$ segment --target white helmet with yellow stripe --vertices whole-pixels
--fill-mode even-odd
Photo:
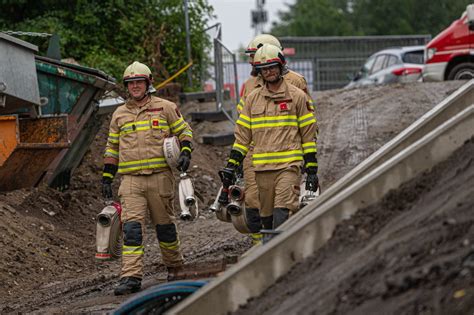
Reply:
[[[258,49],[265,44],[269,44],[273,45],[277,47],[281,50],[283,50],[283,48],[280,42],[275,36],[268,34],[260,34],[255,37],[248,45],[245,51],[246,54],[251,55],[255,54]]]
[[[276,46],[269,44],[265,44],[259,48],[256,52],[253,60],[253,64],[256,69],[259,69],[275,65],[279,65],[283,67],[286,63],[285,58],[281,49]]]
[[[152,82],[152,74],[149,68],[149,67],[144,64],[137,61],[135,61],[126,68],[123,75],[123,81],[124,85],[131,81],[146,80],[149,86]]]

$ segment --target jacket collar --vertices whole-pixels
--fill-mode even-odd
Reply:
[[[126,105],[129,110],[137,109],[141,110],[140,111],[149,107],[150,107],[154,97],[150,95],[146,103],[140,107],[137,105],[136,101],[130,98],[127,100]]]
[[[283,79],[281,84],[278,90],[274,92],[269,90],[266,84],[264,85],[263,86],[261,94],[266,97],[273,99],[291,99],[291,96],[289,92],[288,87],[289,87],[285,80]]]

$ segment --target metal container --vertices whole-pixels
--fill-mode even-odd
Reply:
[[[36,186],[41,180],[45,173],[47,167],[56,157],[61,151],[69,146],[67,138],[67,116],[44,117],[36,119],[31,118],[19,119],[17,115],[0,116],[0,191],[12,190],[22,188]]]
[[[31,107],[40,104],[40,95],[38,87],[36,70],[35,69],[35,58],[34,54],[38,51],[37,46],[0,32],[0,114],[9,112],[13,109],[18,108]]]
[[[47,168],[45,179],[50,186],[61,189],[68,189],[71,175],[82,159],[96,135],[102,124],[102,120],[99,114],[99,100],[107,90],[112,90],[115,86],[113,78],[98,70],[73,64],[66,63],[43,57],[36,56],[36,65],[40,95],[48,100],[46,105],[42,107],[42,114],[68,114],[68,137],[71,143],[70,147],[60,152],[56,159]]]

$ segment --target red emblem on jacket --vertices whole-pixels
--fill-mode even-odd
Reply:
[[[153,120],[152,123],[153,126],[159,126],[159,121],[157,120]]]
[[[281,103],[279,104],[280,108],[281,111],[285,111],[288,110],[288,106],[287,103]]]

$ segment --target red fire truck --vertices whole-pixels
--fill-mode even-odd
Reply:
[[[451,25],[440,33],[425,46],[425,66],[423,72],[423,81],[430,81],[457,80],[466,80],[474,78],[474,3],[467,6],[466,10],[459,19],[454,21]]]

